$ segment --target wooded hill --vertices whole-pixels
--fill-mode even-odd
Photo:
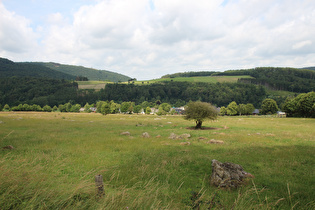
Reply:
[[[315,71],[303,69],[283,68],[264,67],[252,69],[228,71],[224,72],[194,72],[180,73],[164,76],[170,78],[185,78],[189,77],[210,78],[222,78],[226,76],[240,76],[237,82],[226,80],[222,82],[197,82],[187,81],[182,82],[169,79],[169,81],[141,82],[138,83],[134,81],[129,84],[108,83],[104,88],[97,91],[93,89],[78,89],[78,84],[74,81],[74,76],[67,74],[49,68],[46,66],[53,66],[57,69],[69,69],[75,71],[76,68],[86,68],[52,63],[15,63],[6,59],[0,59],[0,104],[7,104],[16,106],[22,103],[54,106],[71,101],[70,103],[83,105],[87,103],[93,104],[99,101],[109,101],[113,100],[119,103],[126,101],[132,101],[139,104],[145,101],[154,103],[158,101],[169,103],[173,106],[181,106],[190,101],[199,101],[209,102],[217,106],[227,106],[230,102],[234,101],[238,104],[243,104],[252,103],[256,108],[260,108],[261,102],[266,98],[272,98],[280,105],[286,100],[287,96],[295,96],[299,93],[307,93],[315,90]],[[281,90],[277,92],[291,91],[288,94],[270,94],[270,90]],[[96,70],[90,70],[94,72],[100,72]],[[87,74],[79,76],[89,76]]]
[[[92,68],[88,68],[81,66],[68,65],[50,62],[48,63],[41,62],[37,62],[33,64],[38,64],[63,73],[69,74],[75,76],[80,76],[87,77],[89,81],[90,80],[95,81],[104,81],[119,82],[123,82],[127,81],[132,78],[121,74],[105,70],[97,70]]]
[[[210,76],[214,77],[217,76],[249,76],[252,78],[240,78],[238,81],[242,83],[247,83],[259,85],[262,85],[269,89],[274,90],[287,91],[299,93],[304,93],[309,92],[315,90],[315,71],[311,70],[313,67],[302,69],[291,68],[271,67],[259,67],[254,69],[234,70],[230,70],[223,72],[215,72],[211,71],[207,72],[189,72],[172,74],[163,76],[162,78],[192,77],[201,76],[199,77]]]
[[[132,78],[118,73],[104,70],[98,70],[81,66],[67,65],[50,62],[49,63],[39,62],[14,62],[5,58],[0,58],[0,77],[2,78],[15,76],[20,77],[31,77],[44,78],[57,79],[74,80],[78,77],[87,77],[88,80],[103,81],[119,82],[123,82],[127,81]]]
[[[74,80],[75,76],[58,71],[53,70],[44,66],[35,64],[33,63],[16,63],[7,59],[3,58],[0,58],[0,78],[6,78],[15,76],[16,77],[25,77],[46,78],[57,79]]]

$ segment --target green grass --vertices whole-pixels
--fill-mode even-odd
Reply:
[[[103,81],[77,81],[78,85],[79,85],[78,88],[81,89],[92,89],[99,90],[103,88],[105,88],[106,84],[110,83],[114,83],[113,82]]]
[[[185,77],[167,78],[163,78],[145,81],[140,81],[134,83],[137,84],[142,84],[142,82],[144,82],[144,84],[147,84],[147,82],[152,83],[167,81],[187,82],[204,82],[208,83],[227,82],[238,82],[236,81],[240,78],[251,78],[251,76],[243,75],[245,76],[214,76],[196,77]]]
[[[315,150],[315,119],[258,117],[221,117],[217,122],[205,122],[203,126],[221,128],[217,130],[189,130],[185,128],[194,126],[194,122],[184,120],[179,116],[114,115],[57,113],[26,113],[0,112],[0,146],[13,145],[15,150],[0,150],[0,209],[127,209],[189,209],[199,204],[202,209],[212,208],[221,209],[315,209],[315,181],[314,176]],[[231,162],[241,164],[246,171],[252,173],[256,178],[238,190],[220,190],[210,185],[211,165],[212,158],[224,162]],[[106,196],[100,199],[96,198],[94,179],[96,174],[103,174]],[[180,134],[191,133],[190,145],[180,145],[184,140],[172,140],[168,138],[171,133]],[[224,140],[224,145],[213,145],[205,143],[211,139]],[[142,132],[148,132],[152,138],[141,138]],[[129,131],[132,136],[120,136],[122,131]],[[198,139],[203,136],[207,139]]]

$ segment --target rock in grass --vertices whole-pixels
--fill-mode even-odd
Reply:
[[[1,148],[4,149],[13,150],[15,148],[11,145],[6,146]]]
[[[125,132],[120,133],[120,135],[124,135],[129,136],[131,135],[130,132],[127,131]]]
[[[237,164],[226,162],[227,163],[222,163],[216,160],[212,160],[212,167],[211,184],[218,187],[225,188],[236,188],[243,184],[245,182],[246,178],[253,178],[255,177],[251,174],[244,171],[243,167]]]
[[[150,138],[151,137],[148,132],[144,132],[142,135],[143,138]]]
[[[220,140],[211,139],[211,140],[206,143],[210,144],[224,144],[224,141]]]
[[[192,143],[188,142],[181,142],[180,145],[190,145]]]
[[[171,133],[169,137],[171,139],[175,140],[177,136],[176,134],[172,133]]]
[[[186,140],[192,136],[189,134],[185,134],[177,135],[173,133],[171,133],[169,137],[171,139],[175,139],[173,140],[178,139],[186,139]]]

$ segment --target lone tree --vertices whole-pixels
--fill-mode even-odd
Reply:
[[[207,119],[213,120],[217,119],[218,113],[218,112],[215,107],[208,103],[197,101],[199,102],[190,102],[185,110],[185,114],[184,119],[189,120],[195,120],[196,122],[195,130],[196,129],[200,129],[202,125],[202,122]]]

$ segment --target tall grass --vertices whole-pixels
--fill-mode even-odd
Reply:
[[[194,126],[194,122],[186,121],[178,116],[113,115],[60,113],[18,113],[8,112],[0,114],[0,146],[13,145],[15,150],[0,150],[0,209],[114,209],[187,209],[197,208],[228,209],[315,209],[314,151],[315,119],[289,119],[250,117],[222,117],[216,122],[204,123],[204,126],[218,128],[209,130],[189,130],[185,128]],[[255,179],[242,188],[235,190],[220,190],[210,185],[211,165],[212,158],[224,162],[233,162],[242,165],[244,169],[254,175]],[[97,173],[103,175],[106,195],[102,198],[97,198],[95,188],[94,177]],[[168,138],[171,133],[180,134],[189,133],[193,136],[188,140],[173,140]],[[224,140],[224,145],[206,144],[211,139]],[[148,132],[152,138],[141,138],[142,132]],[[131,136],[119,135],[124,131],[129,131]],[[190,145],[179,145],[184,141],[190,141]]]

